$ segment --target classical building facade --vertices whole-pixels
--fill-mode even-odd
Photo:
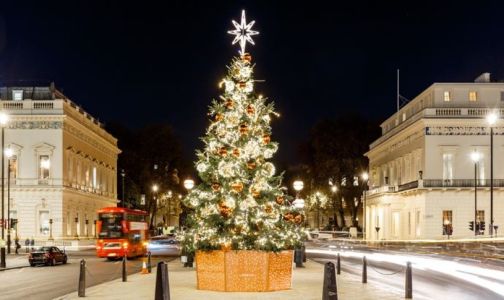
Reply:
[[[9,116],[9,121],[5,128],[5,147],[12,149],[13,155],[5,164],[5,169],[10,168],[10,208],[7,207],[7,192],[5,198],[5,217],[10,212],[10,218],[18,221],[12,235],[24,239],[33,237],[37,239],[71,239],[87,237],[93,237],[97,209],[109,206],[116,206],[117,190],[116,176],[117,158],[120,151],[117,147],[117,140],[102,128],[102,124],[52,86],[30,87],[0,87],[0,103],[2,111]],[[7,178],[4,185],[7,191]]]
[[[504,124],[502,118],[504,111],[504,83],[491,83],[487,74],[473,83],[434,83],[397,112],[381,124],[382,136],[372,143],[368,152],[370,176],[365,206],[365,216],[366,238],[372,240],[381,239],[396,240],[462,238],[474,237],[474,232],[469,229],[469,222],[475,220],[475,173],[477,178],[477,222],[486,222],[486,229],[482,234],[488,236],[490,220],[490,130],[486,117],[491,112],[497,113],[499,117],[493,128],[494,192],[493,200],[494,224],[504,229]],[[473,152],[479,153],[481,158],[476,165],[471,158]]]

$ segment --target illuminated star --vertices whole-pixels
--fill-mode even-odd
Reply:
[[[252,26],[256,23],[254,20],[247,24],[246,21],[245,10],[242,10],[241,22],[240,24],[233,20],[232,21],[233,25],[235,26],[235,30],[228,31],[228,33],[236,36],[233,41],[232,44],[239,42],[241,49],[240,53],[243,55],[245,52],[246,43],[248,42],[253,45],[255,44],[251,36],[260,34],[258,33],[260,32],[251,30]]]

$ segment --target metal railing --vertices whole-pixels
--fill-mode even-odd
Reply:
[[[398,191],[402,191],[411,189],[419,187],[418,186],[418,181],[416,180],[414,181],[400,185],[398,187]]]
[[[475,183],[474,179],[423,179],[423,187],[474,187]],[[490,187],[490,179],[477,179],[477,187]],[[504,179],[493,179],[493,187],[504,187]]]

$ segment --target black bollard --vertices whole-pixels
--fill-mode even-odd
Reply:
[[[4,247],[0,248],[0,268],[6,268],[6,252]]]
[[[86,263],[84,259],[83,258],[80,262],[80,270],[78,288],[78,297],[85,297],[85,292],[86,284],[85,273]]]
[[[126,263],[126,254],[123,258],[122,265],[122,282],[126,282],[127,280]]]
[[[170,300],[169,280],[168,275],[168,271],[167,264],[164,262],[159,262],[157,266],[156,280],[155,293],[155,300]]]
[[[363,257],[363,261],[362,278],[362,283],[367,283],[367,263],[366,256]]]
[[[184,267],[188,267],[192,268],[193,266],[194,259],[194,255],[193,253],[189,253],[188,255],[187,253],[187,261],[184,265]]]
[[[405,285],[405,298],[408,299],[412,299],[412,272],[411,263],[409,262],[407,262],[406,272]]]
[[[322,300],[338,300],[337,287],[335,271],[335,267],[333,263],[328,261],[325,265],[324,270],[324,276],[323,291]]]
[[[295,249],[294,257],[295,265],[296,263],[296,268],[302,268],[303,266],[303,254],[302,249]]]
[[[303,263],[306,263],[306,248],[304,244],[301,248],[302,248],[303,256]]]
[[[341,273],[341,264],[340,259],[340,255],[338,252],[337,257],[337,274],[340,275]]]
[[[148,254],[148,258],[147,267],[149,273],[151,273],[152,269],[151,262],[151,253],[149,250]]]

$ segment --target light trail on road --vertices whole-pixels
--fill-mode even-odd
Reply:
[[[355,251],[342,250],[338,252],[335,250],[313,249],[306,249],[306,253],[328,255],[336,257],[339,252],[341,257],[357,258],[362,259],[365,255],[367,260],[378,262],[385,262],[405,266],[407,262],[411,262],[413,268],[422,270],[438,272],[467,282],[489,290],[504,297],[504,272],[502,271],[474,266],[454,261],[450,261],[433,258],[416,256],[410,255],[394,254],[374,253]]]

